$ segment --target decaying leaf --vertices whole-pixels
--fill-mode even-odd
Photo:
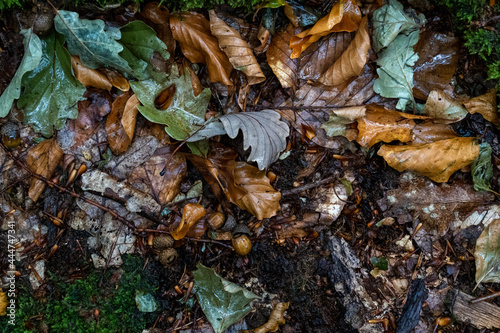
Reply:
[[[8,304],[7,293],[2,291],[2,289],[0,289],[0,316],[5,316],[6,314],[6,309]]]
[[[467,114],[467,110],[464,108],[447,94],[441,90],[433,90],[429,95],[425,105],[424,114],[431,117],[438,118],[441,122],[452,123],[457,122],[463,119]]]
[[[121,124],[123,127],[125,132],[131,141],[133,139],[137,117],[138,110],[137,106],[141,104],[134,93],[127,101],[124,108],[121,120]]]
[[[23,77],[22,84],[25,89],[23,94],[18,101],[18,107],[24,110],[25,116],[24,122],[33,124],[35,129],[47,137],[52,136],[54,127],[60,130],[64,125],[67,118],[74,119],[78,116],[77,102],[82,99],[85,88],[79,81],[74,78],[71,69],[71,59],[69,54],[64,47],[64,37],[51,32],[49,36],[42,40],[42,60],[36,68]]]
[[[417,125],[415,125],[412,130],[412,138],[411,142],[415,144],[429,143],[441,140],[449,139],[458,137],[451,125],[439,123],[435,123],[431,120]]]
[[[43,141],[33,148],[29,150],[26,160],[26,164],[31,171],[49,180],[57,166],[61,161],[63,156],[63,152],[54,138]],[[31,199],[36,202],[45,188],[46,183],[33,177],[28,194]]]
[[[196,222],[206,215],[206,212],[203,206],[199,204],[187,203],[183,208],[182,220],[178,226],[175,230],[171,232],[171,236],[176,240],[179,240],[185,237],[187,233]]]
[[[477,285],[482,282],[491,282],[496,283],[500,282],[500,219],[495,219],[489,226],[485,228],[477,240],[474,254],[476,261],[476,273],[475,278]]]
[[[211,269],[204,266],[198,262],[197,269],[193,272],[194,280],[194,288],[193,290],[197,297],[203,311],[212,325],[215,333],[222,333],[226,329],[249,313],[251,309],[249,303],[259,297],[247,290],[237,285],[222,278]]]
[[[0,118],[5,117],[9,112],[14,101],[20,97],[21,93],[21,85],[23,76],[28,72],[33,70],[38,67],[42,57],[42,44],[40,38],[32,32],[32,29],[24,29],[20,32],[24,37],[24,55],[17,71],[10,83],[0,97]]]
[[[243,72],[247,75],[249,84],[252,85],[260,83],[264,81],[265,77],[249,45],[240,35],[236,30],[228,26],[224,21],[217,17],[214,10],[209,10],[211,34],[218,38],[219,46],[225,53],[228,57],[230,62],[234,68]]]
[[[174,54],[175,50],[175,41],[173,38],[169,23],[170,17],[170,13],[168,9],[163,5],[159,5],[158,2],[150,2],[143,7],[140,12],[136,13],[139,18],[144,21],[156,31],[160,40],[166,45],[167,52],[172,55]]]
[[[290,43],[290,47],[293,51],[291,58],[298,58],[303,51],[313,43],[317,41],[322,37],[334,32],[348,31],[349,32],[357,30],[361,20],[361,12],[355,1],[350,0],[336,2],[329,14],[321,19],[311,28],[302,32],[291,38]]]
[[[210,22],[201,14],[193,12],[183,12],[170,17],[170,25],[173,36],[180,46],[182,53],[193,63],[202,63],[207,65],[210,81],[215,82],[219,82],[226,85],[232,85],[229,77],[233,67],[225,53],[219,47],[217,38],[210,34]]]
[[[285,303],[279,303],[274,306],[268,321],[263,325],[259,327],[252,330],[253,333],[260,333],[277,332],[279,328],[279,325],[285,324],[285,320],[284,315],[285,311],[289,308],[289,302]]]
[[[297,27],[303,27],[312,25],[316,23],[320,18],[310,6],[304,5],[299,1],[295,0],[289,0],[284,2],[284,10],[285,14],[292,24]]]
[[[496,97],[497,93],[494,89],[482,95],[471,99],[464,104],[470,114],[479,113],[486,119],[496,126],[500,128],[500,119],[499,114],[497,110],[497,99]]]
[[[425,18],[423,14],[417,16],[414,10],[412,9],[405,11],[402,4],[395,0],[389,0],[387,4],[376,10],[373,15],[373,45],[374,49],[377,53],[384,48],[390,45],[400,33],[404,33],[408,35],[408,33],[419,29],[425,22]]]
[[[479,145],[476,138],[468,137],[460,137],[435,142],[427,144],[413,144],[402,146],[384,145],[378,150],[378,155],[382,156],[391,167],[401,172],[407,170],[413,170],[427,177],[436,182],[447,182],[450,176],[456,171],[472,163],[479,156]]]
[[[291,37],[301,30],[290,24],[287,29],[275,33],[272,38],[271,43],[266,53],[268,63],[271,68],[283,87],[288,88],[296,89],[298,77],[298,61],[290,58],[292,50],[288,48],[289,42]]]
[[[490,191],[490,180],[493,175],[493,167],[491,157],[492,149],[489,143],[485,142],[479,145],[479,154],[476,160],[473,161],[471,165],[471,173],[473,178],[474,188],[477,191]]]
[[[329,120],[320,126],[325,130],[327,135],[331,137],[336,136],[344,136],[350,140],[350,141],[355,140],[358,136],[358,131],[350,129],[347,125],[354,123],[357,119],[362,118],[366,116],[366,106],[360,106],[356,107],[348,107],[335,110],[331,110],[329,116]]]
[[[108,78],[102,73],[97,70],[88,68],[82,64],[78,56],[71,56],[71,63],[75,77],[79,81],[86,87],[93,87],[110,91],[113,86]]]
[[[122,119],[126,105],[128,101],[132,96],[132,92],[130,91],[123,94],[116,98],[112,105],[112,111],[108,116],[106,122],[106,130],[109,144],[110,148],[115,155],[121,154],[127,150],[130,145],[132,140],[131,140],[122,124]]]
[[[366,16],[361,22],[358,30],[353,40],[340,58],[336,60],[334,64],[319,78],[318,82],[327,86],[336,86],[346,82],[355,77],[359,76],[362,72],[368,58],[368,51],[370,47],[370,37],[368,33],[368,19]]]

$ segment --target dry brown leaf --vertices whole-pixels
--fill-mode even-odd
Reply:
[[[238,32],[245,41],[247,41],[251,48],[256,48],[262,46],[262,42],[258,39],[259,27],[243,19],[233,16],[226,12],[221,11],[216,8],[215,10],[218,17],[223,20],[226,24]]]
[[[236,30],[228,26],[224,21],[217,17],[214,10],[209,10],[211,32],[218,40],[219,46],[225,53],[228,57],[230,62],[234,68],[243,72],[247,75],[249,84],[252,85],[260,83],[264,81],[265,77],[248,43],[244,40]]]
[[[368,19],[366,16],[361,22],[358,30],[353,40],[340,58],[336,60],[334,64],[319,78],[318,82],[327,86],[336,86],[346,82],[355,77],[359,76],[362,72],[368,58],[368,51],[370,48],[370,37],[368,33]]]
[[[75,77],[86,87],[92,87],[100,89],[104,89],[110,91],[113,86],[109,79],[103,74],[97,70],[88,68],[81,63],[79,56],[73,55],[71,58],[71,63]]]
[[[454,138],[458,136],[450,125],[446,124],[439,123],[425,122],[427,123],[417,124],[412,130],[412,138],[411,142],[414,144],[430,143],[432,142]]]
[[[201,14],[193,12],[183,12],[170,17],[170,24],[172,33],[175,40],[179,43],[182,53],[193,63],[202,63],[207,65],[210,81],[215,82],[219,82],[226,85],[232,85],[229,77],[233,68],[227,56],[219,47],[217,38],[210,33],[210,22]]]
[[[285,88],[291,88],[296,91],[298,76],[298,61],[290,58],[292,50],[288,48],[289,42],[291,37],[299,32],[301,28],[296,28],[290,23],[286,30],[275,33],[272,38],[271,43],[267,51],[267,60],[269,65],[280,82],[281,86]]]
[[[418,42],[413,48],[418,55],[418,59],[414,67],[414,86],[413,91],[414,97],[425,100],[430,92],[436,89],[445,90],[446,91],[458,65],[459,55],[459,48],[460,44],[459,39],[455,37],[451,37],[446,34],[436,33],[428,30],[420,33]]]
[[[107,79],[110,81],[113,86],[120,90],[124,92],[129,91],[130,87],[130,85],[128,81],[123,74],[119,73],[117,70],[106,68],[102,68],[98,70],[106,75]]]
[[[106,129],[110,150],[116,155],[122,154],[127,150],[130,145],[132,140],[131,140],[121,122],[126,105],[128,101],[132,96],[132,92],[130,91],[123,94],[116,98],[112,105],[112,111],[108,116],[106,122]]]
[[[138,109],[137,107],[140,103],[135,94],[134,94],[126,102],[121,121],[121,123],[127,136],[132,140],[134,135],[135,127],[137,119]]]
[[[253,333],[260,333],[277,332],[279,328],[279,325],[285,324],[285,320],[284,315],[285,311],[289,308],[289,302],[285,303],[279,303],[274,306],[268,321],[263,325],[253,330]]]
[[[405,113],[389,110],[373,110],[367,112],[365,117],[358,119],[358,128],[359,134],[357,140],[359,144],[365,147],[370,147],[379,142],[384,142],[389,143],[393,141],[408,142],[412,140],[412,130],[415,126],[415,122],[407,117]]]
[[[165,205],[172,201],[180,191],[180,185],[185,178],[187,173],[187,164],[184,155],[180,154],[173,154],[174,148],[167,146],[158,151],[145,162],[134,168],[127,180],[131,184],[137,189],[152,195],[161,206]]]
[[[443,140],[427,144],[414,144],[402,146],[383,145],[378,151],[378,155],[383,157],[391,167],[401,172],[407,170],[415,171],[427,177],[436,182],[447,182],[450,176],[456,171],[468,165],[477,158],[479,151],[479,145],[476,138],[466,137],[460,137],[451,139]]]
[[[347,0],[343,1],[338,1],[333,7],[330,13],[321,19],[311,28],[302,32],[291,38],[289,47],[293,50],[291,57],[293,59],[298,58],[303,51],[310,45],[318,40],[322,37],[334,32],[348,31],[349,32],[357,30],[361,20],[361,11],[354,0]]]
[[[441,90],[432,90],[429,95],[425,105],[424,114],[431,117],[438,118],[440,122],[447,123],[453,123],[457,122],[461,120],[467,115],[467,111],[463,107],[447,94]]]
[[[6,314],[6,309],[8,304],[7,293],[2,291],[2,289],[0,289],[0,316],[5,316]]]
[[[175,230],[171,232],[171,236],[176,240],[179,240],[185,237],[188,232],[194,224],[204,216],[207,214],[203,206],[199,204],[188,203],[184,206],[183,210],[182,219],[179,225]]]
[[[43,141],[33,148],[29,150],[26,160],[26,164],[31,171],[49,180],[57,166],[61,161],[63,156],[63,152],[54,138]],[[28,194],[31,199],[36,202],[44,190],[46,185],[44,181],[33,178],[29,190]]]
[[[150,2],[143,7],[136,15],[140,19],[144,21],[156,31],[159,39],[163,41],[167,47],[167,50],[171,55],[168,61],[173,61],[175,52],[175,41],[172,35],[169,22],[170,18],[170,13],[168,9],[163,5],[159,5],[158,2]]]
[[[468,112],[472,114],[476,113],[480,113],[487,120],[496,126],[500,128],[500,121],[499,114],[497,110],[497,93],[495,89],[493,89],[482,95],[471,99],[464,104]]]

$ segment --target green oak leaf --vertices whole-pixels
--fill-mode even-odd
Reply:
[[[36,34],[32,33],[32,29],[23,29],[20,33],[24,35],[24,55],[20,65],[10,83],[3,93],[0,97],[0,117],[5,117],[9,112],[14,101],[20,97],[21,91],[22,77],[28,72],[36,68],[39,64],[42,58],[42,44],[40,39]]]
[[[50,35],[41,41],[42,47],[42,59],[38,66],[32,71],[23,77],[22,81],[22,85],[25,89],[23,95],[18,101],[18,107],[24,110],[25,117],[24,122],[33,124],[36,131],[40,132],[46,137],[52,136],[54,127],[58,129],[62,128],[65,124],[67,118],[74,119],[78,116],[77,102],[83,99],[83,95],[85,88],[79,81],[75,79],[72,73],[70,53],[64,48],[64,36],[55,34],[53,31]]]
[[[150,63],[150,61],[155,51],[159,52],[166,61],[170,56],[166,46],[156,35],[155,31],[143,22],[139,20],[136,20],[127,24],[120,29],[121,35],[119,42],[124,48],[120,55],[124,59],[127,61],[132,70],[135,77],[140,80],[145,80],[149,78],[153,69]]]
[[[375,82],[373,87],[374,91],[384,97],[391,98],[400,98],[396,107],[401,110],[405,110],[410,101],[412,108],[415,108],[415,103],[412,92],[413,86],[413,67],[419,56],[414,52],[413,47],[418,42],[419,31],[415,31],[407,35],[402,34],[397,36],[389,46],[378,54],[377,64],[381,67],[377,69],[379,77]]]
[[[373,45],[374,49],[377,53],[381,50],[389,45],[395,39],[398,34],[403,33],[408,34],[413,31],[418,30],[425,24],[425,17],[423,14],[417,15],[413,9],[410,9],[405,11],[402,4],[395,0],[389,0],[389,2],[374,12],[373,17]]]
[[[198,96],[194,96],[191,79],[187,68],[181,77],[174,70],[165,82],[160,83],[151,79],[143,81],[130,82],[131,87],[139,100],[143,105],[138,107],[138,109],[144,117],[153,122],[166,125],[165,129],[168,134],[176,140],[182,141],[187,139],[193,132],[201,128],[205,121],[205,114],[211,95],[210,89],[205,88]],[[175,84],[175,92],[169,107],[165,110],[160,110],[156,109],[154,102],[159,93]],[[207,140],[187,143],[193,153],[204,156],[208,153],[209,147]]]
[[[493,175],[493,169],[491,157],[492,149],[489,143],[485,142],[479,145],[479,154],[477,158],[472,162],[471,167],[471,173],[473,178],[474,188],[477,191],[491,191],[490,186],[490,180]]]
[[[214,270],[197,263],[197,270],[193,272],[194,280],[194,286],[193,290],[197,297],[203,311],[216,333],[221,333],[234,323],[238,321],[251,311],[249,303],[258,297],[258,296],[243,288],[222,278]]]
[[[119,28],[106,27],[104,21],[98,19],[94,20],[79,19],[79,14],[71,11],[60,10],[54,20],[54,24],[57,31],[65,36],[70,53],[74,55],[79,55],[81,60],[85,66],[94,69],[105,66],[112,67],[126,73],[131,73],[132,70],[126,60],[118,55],[123,50],[123,46],[116,41],[122,37]]]

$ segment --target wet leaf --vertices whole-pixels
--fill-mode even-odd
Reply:
[[[412,134],[413,134],[411,142],[415,144],[425,143],[429,143],[441,140],[449,139],[454,138],[458,136],[453,129],[451,125],[439,123],[433,123],[432,120],[416,125],[412,130]]]
[[[448,95],[444,92],[440,90],[434,90],[429,94],[424,110],[424,114],[438,119],[447,123],[452,123],[457,122],[463,119],[467,114],[467,110],[458,103]]]
[[[211,34],[216,37],[219,43],[219,47],[223,50],[228,57],[230,62],[234,68],[243,72],[247,75],[249,84],[252,85],[260,83],[264,81],[265,77],[249,45],[240,35],[236,30],[228,26],[224,21],[217,17],[214,10],[209,10]]]
[[[354,140],[359,136],[357,131],[354,132],[350,131],[346,125],[354,123],[358,119],[362,118],[366,116],[366,106],[360,106],[358,107],[351,107],[343,108],[335,110],[331,110],[329,116],[329,120],[323,123],[321,126],[326,132],[327,135],[332,137],[335,136],[343,136],[347,137],[350,141]]]
[[[377,53],[384,48],[390,45],[396,38],[398,34],[403,33],[407,35],[411,32],[419,29],[425,22],[425,18],[423,14],[417,15],[413,9],[405,10],[404,9],[402,4],[395,0],[389,0],[387,4],[376,10],[373,15],[373,48]]]
[[[71,63],[74,74],[77,80],[81,82],[84,86],[107,90],[110,91],[113,86],[108,78],[102,73],[97,70],[88,68],[82,64],[78,56],[71,56]]]
[[[485,228],[477,240],[474,255],[476,262],[476,272],[475,279],[477,285],[482,282],[489,282],[496,283],[500,282],[500,219],[495,219]]]
[[[249,303],[258,297],[253,293],[234,284],[222,278],[211,269],[204,266],[198,262],[197,269],[193,272],[194,280],[194,290],[204,314],[206,315],[216,333],[222,333],[226,329],[249,313],[251,309]]]
[[[131,140],[122,124],[122,119],[126,105],[132,95],[131,90],[117,97],[113,103],[111,112],[108,116],[106,122],[106,131],[110,149],[112,150],[113,154],[118,155],[123,153],[127,150],[130,145],[132,140]]]
[[[493,169],[491,157],[492,149],[489,143],[485,142],[479,145],[479,154],[476,160],[473,161],[471,165],[471,173],[473,178],[474,188],[477,191],[490,191],[490,180],[493,175]]]
[[[123,46],[116,41],[120,39],[121,34],[119,29],[105,26],[105,22],[101,20],[93,20],[79,19],[79,14],[71,11],[59,10],[54,20],[55,29],[66,37],[66,40],[69,51],[72,55],[79,55],[84,65],[92,69],[108,66],[118,69],[123,72],[131,72],[132,70],[125,59],[118,54],[123,50]]]
[[[260,333],[277,332],[279,328],[279,325],[283,325],[286,321],[284,317],[284,312],[289,308],[289,303],[277,303],[274,307],[268,320],[265,324],[259,327],[252,330],[253,333]]]
[[[185,140],[195,131],[199,129],[204,124],[206,111],[212,92],[208,89],[204,89],[198,96],[194,97],[189,71],[185,70],[182,76],[178,76],[172,73],[166,82],[160,84],[156,81],[150,80],[135,82],[131,82],[132,89],[143,106],[138,106],[139,112],[150,121],[161,124],[166,125],[165,131],[176,140]],[[155,106],[154,102],[159,93],[174,84],[176,88],[175,93],[169,106],[166,110],[158,110]],[[205,155],[208,151],[208,144],[203,141],[187,143],[194,153]]]
[[[336,60],[334,64],[319,78],[318,82],[327,86],[336,86],[346,82],[355,77],[359,76],[362,72],[368,58],[368,51],[370,48],[370,37],[368,33],[368,20],[366,16],[361,22],[358,30],[353,40],[340,58]]]
[[[171,236],[176,240],[179,240],[185,237],[187,233],[196,222],[206,215],[206,212],[203,206],[199,204],[188,203],[184,206],[183,210],[182,219],[179,225],[175,230],[171,232]]]
[[[413,92],[415,97],[424,100],[426,99],[428,94],[433,90],[446,90],[450,86],[450,82],[456,70],[459,59],[460,40],[447,34],[438,33],[428,30],[420,32],[419,40],[414,49],[419,57],[414,67],[414,87]]]
[[[140,19],[144,21],[157,32],[159,38],[166,46],[168,53],[173,55],[175,51],[175,41],[172,35],[169,22],[170,18],[170,13],[168,9],[163,5],[159,5],[158,2],[150,2],[143,7],[140,12],[136,14]]]
[[[233,67],[225,53],[219,47],[217,38],[210,34],[210,22],[201,14],[193,12],[183,12],[176,15],[171,16],[170,21],[171,30],[174,38],[179,43],[182,53],[193,63],[199,63],[206,64],[209,74],[210,81],[217,82],[227,85],[232,85],[229,77]]]
[[[479,145],[476,138],[466,137],[460,137],[435,142],[427,144],[414,144],[402,146],[383,145],[378,151],[378,155],[383,157],[391,167],[401,172],[407,170],[413,170],[427,177],[436,182],[447,182],[450,176],[456,171],[472,163],[477,157],[479,153]]]
[[[148,79],[150,76],[154,76],[154,71],[151,62],[154,52],[158,52],[164,60],[169,59],[169,53],[166,49],[167,47],[156,35],[153,29],[140,20],[136,20],[120,28],[121,37],[119,43],[123,46],[123,50],[120,52],[120,56],[127,61],[131,69],[132,67],[132,73],[137,79],[142,80]]]
[[[292,24],[296,27],[303,27],[312,25],[316,23],[320,18],[312,8],[302,4],[296,0],[287,0],[284,5],[284,10],[285,14]]]
[[[33,172],[49,180],[57,166],[61,161],[63,156],[63,152],[53,137],[52,139],[44,140],[36,146],[28,151],[26,162],[29,169]],[[28,194],[31,199],[36,202],[45,188],[46,183],[33,177]]]
[[[374,91],[384,97],[391,98],[400,98],[396,107],[401,110],[405,110],[410,102],[410,107],[415,108],[415,103],[412,92],[413,86],[413,66],[419,57],[413,50],[413,46],[417,43],[419,34],[416,30],[407,36],[403,34],[396,37],[392,43],[385,49],[378,54],[377,64],[381,67],[377,69],[379,77],[375,82],[373,87]]]
[[[18,107],[24,110],[25,116],[24,123],[30,123],[34,125],[35,130],[41,132],[44,136],[49,137],[53,135],[53,128],[60,129],[64,126],[67,118],[74,119],[78,116],[77,102],[83,99],[83,95],[85,88],[79,81],[74,78],[71,69],[71,59],[69,54],[63,46],[64,42],[64,37],[59,34],[56,38],[56,33],[52,33],[42,41],[42,60],[38,66],[32,71],[23,77],[22,84],[25,89],[23,94],[18,101]]]
[[[480,96],[471,99],[464,104],[470,114],[479,113],[486,119],[496,126],[500,128],[500,119],[499,114],[497,110],[497,105],[496,90],[491,90],[488,92]]]
[[[132,140],[134,135],[135,127],[137,119],[138,108],[137,107],[141,104],[134,93],[127,101],[124,108],[121,120],[121,124],[130,140]]]
[[[8,304],[7,293],[2,291],[2,289],[0,289],[0,316],[5,316],[6,314],[6,309]]]
[[[280,82],[281,86],[285,88],[291,88],[295,90],[297,86],[298,74],[298,61],[290,58],[292,51],[288,46],[291,37],[301,30],[290,24],[286,30],[279,31],[273,35],[270,46],[267,51],[267,60],[269,65]]]
[[[23,76],[28,72],[33,70],[38,67],[42,58],[42,44],[40,38],[29,29],[24,29],[20,32],[24,37],[24,55],[19,67],[11,81],[0,97],[0,118],[7,116],[11,108],[14,101],[20,97],[21,93],[21,85]]]
[[[146,291],[140,290],[136,290],[135,300],[137,308],[140,312],[155,312],[158,308],[158,304],[154,297],[149,293],[144,292]]]
[[[106,77],[111,83],[113,86],[122,91],[127,91],[131,88],[130,87],[128,80],[126,79],[124,75],[115,70],[107,68],[101,68],[100,70]]]
[[[298,58],[303,51],[313,43],[317,41],[322,37],[334,32],[348,31],[349,32],[357,30],[361,20],[361,11],[354,0],[338,1],[333,7],[330,13],[326,16],[322,18],[311,28],[302,32],[291,38],[290,43],[290,47],[293,51],[291,58]]]

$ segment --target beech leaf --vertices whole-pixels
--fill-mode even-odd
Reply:
[[[28,72],[37,68],[42,58],[42,44],[40,38],[29,29],[24,29],[20,32],[24,37],[24,55],[19,67],[10,83],[0,97],[0,118],[6,116],[9,112],[14,101],[20,97],[22,80],[23,76]]]
[[[500,219],[495,219],[485,228],[477,240],[474,255],[476,263],[476,272],[475,279],[477,285],[482,282],[491,282],[496,283],[500,282]]]
[[[458,137],[426,144],[413,144],[402,146],[383,145],[378,151],[378,155],[383,157],[388,164],[393,168],[401,172],[407,170],[413,170],[427,177],[436,182],[447,182],[450,176],[456,171],[472,163],[479,156],[479,145],[476,138],[468,137]]]
[[[102,73],[97,70],[88,68],[82,64],[78,56],[71,56],[71,63],[74,74],[77,80],[81,82],[84,86],[107,90],[110,91],[113,86],[110,80]]]
[[[228,57],[230,62],[234,68],[243,72],[247,75],[249,84],[252,85],[260,83],[266,79],[250,47],[246,41],[242,39],[241,35],[236,30],[229,26],[222,20],[218,18],[214,10],[209,10],[211,32],[218,40],[219,46],[225,53]]]
[[[417,16],[414,10],[410,9],[405,11],[402,4],[395,0],[389,0],[387,4],[374,11],[373,16],[373,45],[374,49],[377,53],[384,48],[390,45],[400,33],[404,33],[408,35],[411,31],[419,30],[421,26],[425,23],[425,18],[423,14]]]
[[[479,145],[479,154],[476,160],[473,161],[471,165],[471,173],[473,178],[474,188],[477,191],[490,191],[490,180],[493,175],[493,168],[491,156],[492,152],[492,148],[489,143],[485,142]]]
[[[468,112],[472,114],[476,113],[480,113],[484,118],[496,126],[500,128],[500,118],[499,114],[497,110],[497,93],[495,89],[489,91],[485,94],[475,97],[471,99],[464,104]]]
[[[83,63],[89,68],[94,69],[101,67],[108,66],[116,68],[123,72],[130,73],[132,70],[125,59],[118,54],[123,50],[123,46],[117,41],[122,36],[119,29],[105,26],[105,22],[99,19],[93,20],[79,19],[79,14],[71,11],[59,10],[54,20],[54,24],[57,31],[66,37],[67,45],[69,50],[72,55],[79,55]]]
[[[185,237],[188,232],[195,224],[198,221],[207,214],[204,208],[201,204],[189,203],[183,207],[183,212],[181,222],[175,230],[171,232],[171,236],[176,240],[179,240]]]
[[[129,91],[117,97],[113,103],[111,112],[108,116],[106,120],[106,130],[109,146],[114,155],[118,155],[123,153],[127,150],[131,143],[132,139],[128,136],[127,132],[121,122],[127,102],[132,97],[132,93],[133,92]]]
[[[424,112],[425,116],[430,116],[438,119],[447,123],[452,123],[457,122],[463,119],[468,114],[467,110],[458,103],[447,94],[441,90],[433,90],[429,95],[425,105]]]
[[[290,23],[286,30],[276,32],[272,37],[271,43],[266,53],[268,63],[274,73],[280,82],[282,87],[296,89],[298,77],[298,61],[289,58],[292,53],[292,50],[288,48],[290,38],[297,33],[300,29],[296,28]]]
[[[237,285],[222,278],[212,269],[204,266],[198,262],[197,269],[193,272],[194,280],[194,292],[196,295],[203,311],[216,333],[222,333],[230,326],[241,319],[251,311],[250,302],[259,297],[247,290]]]
[[[373,88],[374,91],[384,97],[391,98],[400,98],[396,107],[401,110],[405,110],[409,102],[414,109],[416,107],[412,92],[413,86],[413,67],[419,56],[414,52],[413,47],[418,41],[419,31],[414,31],[407,36],[403,34],[399,35],[388,47],[378,54],[377,64],[381,67],[376,70],[380,78],[375,80]]]
[[[85,88],[79,81],[74,78],[71,68],[71,59],[69,54],[63,46],[64,42],[64,37],[53,32],[49,36],[42,40],[42,60],[35,69],[23,77],[22,84],[25,89],[23,94],[18,101],[18,107],[24,110],[25,115],[24,122],[33,124],[36,131],[41,132],[44,136],[49,137],[53,135],[53,128],[60,129],[65,125],[66,118],[74,119],[78,116],[77,102],[83,99],[83,95]]]

